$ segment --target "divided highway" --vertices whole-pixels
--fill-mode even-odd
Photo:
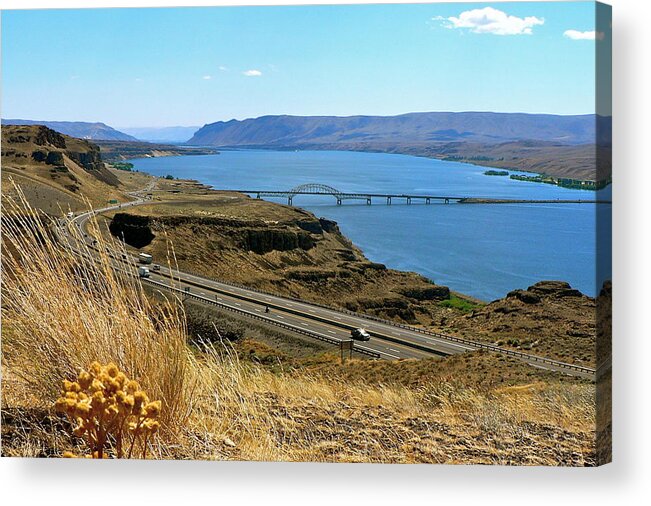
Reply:
[[[595,369],[578,366],[450,336],[429,332],[413,327],[400,325],[366,316],[278,296],[168,268],[161,265],[160,272],[150,270],[149,284],[176,292],[210,304],[285,328],[294,329],[298,332],[333,344],[350,338],[351,329],[363,327],[372,335],[369,342],[355,342],[354,349],[375,357],[389,360],[449,355],[479,349],[487,349],[507,354],[524,361],[533,366],[588,378],[595,378]],[[134,201],[82,213],[69,220],[60,220],[59,230],[66,238],[69,245],[74,248],[74,234],[67,227],[76,227],[79,237],[85,237],[88,243],[92,242],[86,231],[87,221],[95,214],[145,204],[154,204],[148,200],[143,200],[138,193],[133,193]],[[137,269],[139,259],[129,256],[125,259],[115,251],[111,254],[122,267]],[[154,187],[150,185],[145,191],[149,191]]]

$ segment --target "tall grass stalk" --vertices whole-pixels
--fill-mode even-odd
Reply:
[[[74,226],[69,227],[74,239],[75,254],[66,248],[53,232],[54,222],[29,205],[18,189],[18,199],[4,198],[2,204],[2,317],[9,330],[3,333],[3,364],[10,360],[14,374],[19,375],[35,398],[50,404],[58,397],[63,379],[70,380],[95,360],[104,363],[114,362],[131,377],[137,379],[150,394],[163,402],[162,433],[174,433],[191,412],[191,395],[194,387],[181,305],[169,302],[153,305],[145,295],[133,268],[117,272],[106,250],[109,246],[95,226],[91,232],[98,240],[97,251],[85,244]]]

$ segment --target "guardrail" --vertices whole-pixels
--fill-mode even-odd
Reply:
[[[358,318],[376,322],[382,324],[450,341],[473,348],[502,353],[529,362],[535,362],[554,366],[565,369],[573,370],[589,374],[595,374],[596,370],[588,367],[563,362],[504,348],[486,343],[465,339],[412,326],[398,323],[370,315],[356,312],[342,308],[338,308],[318,303],[308,302],[296,298],[284,296],[231,282],[227,282],[189,271],[184,273],[194,276],[207,279],[214,282],[237,288],[251,291],[272,297],[280,298],[303,304],[307,304],[342,313]],[[183,273],[177,270],[180,280]],[[313,319],[313,315],[308,315]]]
[[[481,349],[501,353],[518,358],[526,362],[550,365],[562,369],[570,370],[592,375],[596,375],[596,369],[529,354],[485,343],[470,340],[394,322],[370,315],[359,313],[342,308],[338,308],[318,303],[307,302],[297,298],[280,295],[232,282],[228,282],[190,271],[184,272],[177,270],[175,276],[170,272],[172,278],[181,280],[183,274],[205,279],[228,286],[258,293],[268,296],[319,307],[351,316],[426,335],[464,345],[470,348]],[[187,295],[218,306],[237,312],[244,313],[252,317],[257,318],[278,326],[286,325],[271,319],[263,318],[254,313],[239,309],[196,295],[184,292]],[[313,337],[321,335],[297,327],[289,326],[293,330]],[[416,347],[435,353],[439,353],[435,350],[421,345]],[[325,341],[332,338],[322,336],[316,338]],[[200,286],[197,282],[190,281],[190,283]],[[370,350],[366,350],[376,354],[379,359],[379,354]],[[100,209],[92,214],[104,211]],[[177,290],[179,289],[170,287],[165,288]],[[409,347],[409,342],[402,342]],[[358,351],[365,348],[356,347]],[[147,281],[154,283],[159,283],[152,280]],[[307,316],[314,318],[313,314]]]
[[[141,281],[161,287],[166,290],[175,291],[181,293],[186,297],[191,298],[246,316],[303,335],[331,344],[339,345],[341,340],[327,336],[298,327],[285,323],[274,320],[243,309],[233,307],[227,304],[223,303],[198,295],[190,293],[176,287],[172,287],[161,282],[141,277]],[[353,351],[378,359],[381,358],[380,353],[362,346],[353,344]]]

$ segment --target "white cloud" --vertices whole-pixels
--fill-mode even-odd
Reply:
[[[212,78],[212,76],[210,75],[205,75],[201,78],[204,80],[211,80]]]
[[[225,72],[229,71],[228,67],[221,65],[218,68],[220,71]]]
[[[604,32],[588,31],[566,30],[563,35],[568,38],[574,40],[604,40]]]
[[[79,79],[80,76],[78,75],[72,75],[71,77],[70,75],[70,80],[75,80]]]
[[[480,34],[509,35],[519,35],[523,34],[528,35],[532,34],[532,27],[544,24],[544,19],[533,16],[521,18],[515,16],[509,15],[504,12],[491,7],[480,8],[462,12],[458,17],[454,17],[443,18],[439,16],[431,19],[434,21],[444,21],[445,28],[452,28],[467,29],[472,32]]]
[[[143,82],[143,79],[141,78],[135,78],[134,81],[137,82]]]
[[[263,75],[261,74],[263,73],[259,70],[255,69],[250,69],[252,70],[247,70],[243,72],[243,75],[251,77],[255,77]]]

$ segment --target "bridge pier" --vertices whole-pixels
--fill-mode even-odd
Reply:
[[[407,197],[407,204],[410,205],[411,203],[411,197]]]
[[[339,207],[342,203],[342,199],[338,197],[337,198],[337,204]]]
[[[445,204],[449,204],[450,201],[449,198],[445,198],[444,202]]]
[[[426,199],[426,204],[430,204],[430,199],[428,196]]]
[[[389,205],[391,205],[391,197],[389,196],[387,196],[386,200],[386,204]]]
[[[288,205],[291,206],[292,204],[292,198],[290,195],[288,198]]]
[[[261,197],[260,193],[257,193],[257,194],[256,198],[259,199],[261,199]]]
[[[367,205],[371,205],[371,198],[369,197],[367,197],[366,201]]]

